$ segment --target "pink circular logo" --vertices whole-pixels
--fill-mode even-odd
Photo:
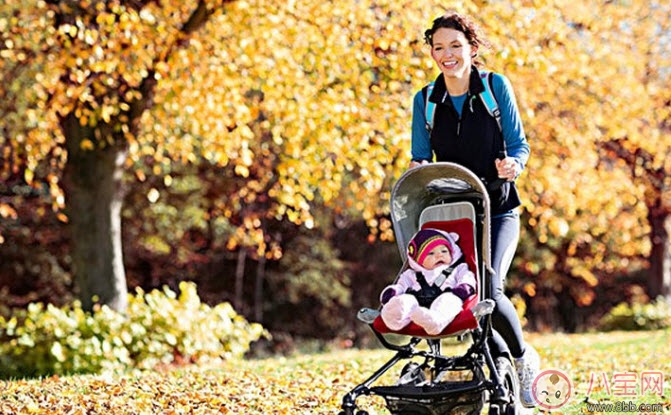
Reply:
[[[554,369],[548,369],[539,373],[534,380],[532,388],[532,394],[537,404],[542,408],[548,410],[560,408],[566,404],[571,396],[572,390],[570,379],[564,372]]]

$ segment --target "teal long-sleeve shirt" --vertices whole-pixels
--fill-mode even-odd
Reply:
[[[515,158],[522,170],[526,167],[530,152],[513,89],[509,81],[504,75],[497,73],[492,73],[492,89],[501,113],[501,126],[508,156]],[[432,162],[433,158],[429,133],[426,128],[425,100],[421,90],[414,95],[411,137],[411,148],[412,160],[417,161],[427,160]],[[467,94],[459,96],[451,96],[452,101],[460,116]]]

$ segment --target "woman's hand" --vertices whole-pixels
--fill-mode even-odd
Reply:
[[[498,177],[510,181],[514,180],[521,172],[521,168],[514,157],[506,157],[506,158],[500,159],[495,160],[496,170],[497,168]]]
[[[411,169],[418,166],[426,164],[429,164],[429,161],[427,160],[422,160],[421,162],[415,161],[414,160],[410,162],[409,169]]]

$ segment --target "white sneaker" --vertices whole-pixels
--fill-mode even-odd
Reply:
[[[523,356],[515,359],[515,363],[520,383],[520,400],[523,406],[527,408],[531,408],[536,406],[536,402],[534,398],[532,390],[534,381],[539,372],[540,366],[540,359],[538,354],[534,348],[527,344],[526,346],[526,350]]]

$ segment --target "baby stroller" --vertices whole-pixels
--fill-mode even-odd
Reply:
[[[489,402],[489,414],[520,415],[523,410],[518,398],[519,383],[509,351],[496,351],[490,345],[492,334],[491,314],[495,303],[490,299],[489,280],[494,275],[490,263],[490,234],[489,200],[486,185],[469,170],[457,164],[442,162],[419,166],[407,171],[394,186],[391,197],[391,218],[400,253],[404,263],[399,275],[408,267],[407,244],[418,229],[435,228],[459,234],[461,248],[469,268],[476,274],[477,292],[466,300],[460,314],[437,336],[430,336],[421,327],[411,323],[400,331],[392,331],[382,322],[379,309],[365,308],[359,311],[358,318],[369,325],[384,347],[396,352],[392,358],[368,378],[343,397],[340,415],[367,415],[366,411],[357,409],[356,399],[364,395],[376,395],[384,398],[387,408],[394,415],[482,414],[485,402]],[[441,353],[441,340],[452,336],[462,340],[469,334],[472,341],[466,352],[458,356],[446,356]],[[401,363],[405,363],[393,385],[373,385],[387,372]],[[450,373],[466,373],[465,380],[448,380]]]

